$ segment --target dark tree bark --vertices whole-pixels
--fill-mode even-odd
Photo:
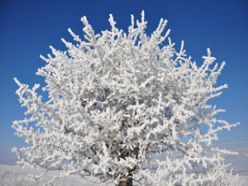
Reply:
[[[118,184],[117,186],[133,186],[133,182],[132,177],[124,177]]]

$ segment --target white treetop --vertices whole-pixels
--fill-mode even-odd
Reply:
[[[94,176],[104,181],[111,181],[117,185],[180,185],[233,185],[233,179],[228,178],[225,168],[223,154],[228,151],[211,146],[213,142],[218,139],[217,132],[237,126],[215,116],[224,110],[209,104],[209,100],[221,95],[222,91],[227,85],[216,86],[217,80],[225,63],[218,65],[208,48],[207,55],[203,57],[203,63],[199,66],[186,55],[183,41],[178,52],[168,36],[170,32],[165,30],[167,20],[161,19],[157,28],[152,34],[148,35],[145,31],[147,24],[142,11],[141,20],[135,20],[132,14],[131,19],[131,24],[126,32],[117,27],[112,15],[109,16],[110,30],[105,30],[97,35],[85,17],[82,18],[84,35],[82,39],[70,29],[67,29],[75,41],[72,43],[62,39],[66,47],[66,51],[60,51],[51,46],[52,55],[40,56],[47,64],[37,71],[37,75],[44,77],[46,85],[42,89],[49,97],[45,99],[37,93],[40,85],[36,83],[33,88],[14,79],[19,86],[17,92],[21,105],[27,109],[26,114],[28,118],[18,121],[14,121],[13,126],[18,136],[24,138],[29,145],[22,148],[15,148],[20,164],[52,170],[61,170],[66,174],[77,174],[83,177],[88,176]]]

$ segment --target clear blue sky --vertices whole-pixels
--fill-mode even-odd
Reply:
[[[241,121],[241,125],[230,132],[221,133],[221,138],[219,143],[239,142],[236,146],[248,147],[248,143],[239,143],[241,141],[248,142],[248,114],[247,110],[248,98],[248,1],[234,0],[209,0],[203,1],[199,0],[191,1],[176,0],[172,1],[160,0],[162,1],[154,0],[149,1],[141,0],[87,0],[89,1],[38,0],[34,1],[2,0],[0,3],[0,163],[14,163],[16,157],[10,153],[10,149],[14,146],[21,146],[24,144],[22,140],[16,137],[11,127],[13,120],[22,119],[24,110],[20,106],[15,91],[17,87],[13,80],[14,76],[18,77],[21,81],[32,85],[36,82],[41,82],[44,80],[35,75],[37,68],[43,66],[44,64],[39,57],[40,53],[46,55],[49,51],[48,45],[52,45],[58,48],[64,49],[60,39],[61,37],[70,38],[66,28],[71,27],[76,33],[81,34],[82,25],[79,19],[85,14],[96,31],[108,28],[108,14],[112,12],[117,22],[118,26],[126,29],[130,21],[130,13],[139,18],[141,10],[145,10],[147,21],[148,19],[148,32],[152,31],[158,23],[159,19],[163,17],[169,20],[168,28],[172,28],[171,37],[179,46],[181,40],[185,40],[185,47],[189,55],[200,64],[202,55],[206,54],[206,48],[209,46],[219,62],[225,60],[227,64],[219,80],[220,83],[228,83],[230,88],[225,91],[223,95],[214,101],[219,107],[226,108],[227,112],[221,116],[231,122]]]

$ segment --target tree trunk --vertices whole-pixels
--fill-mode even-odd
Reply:
[[[132,177],[123,177],[125,178],[121,178],[123,179],[119,182],[117,186],[133,186],[133,182]]]

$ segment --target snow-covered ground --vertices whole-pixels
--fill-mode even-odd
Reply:
[[[45,182],[46,183],[50,183],[49,182],[54,176],[59,175],[59,172],[54,171],[52,172],[47,173],[42,177],[41,178],[36,180],[32,179],[32,177],[28,176],[32,173],[33,174],[40,175],[41,171],[35,170],[22,169],[22,168],[18,166],[4,165],[0,165],[0,186],[43,186]],[[53,185],[60,186],[103,186],[107,184],[103,184],[94,182],[84,179],[84,180],[78,176],[69,176],[65,177],[62,177],[55,180],[55,184]]]
[[[43,183],[48,183],[54,176],[59,175],[59,172],[54,171],[46,174],[42,177],[41,178],[36,180],[32,179],[29,175],[32,173],[33,174],[39,175],[41,172],[37,170],[23,169],[22,168],[18,166],[4,165],[0,165],[0,186],[42,186],[45,184]],[[62,177],[55,180],[55,185],[58,186],[104,186],[107,184],[103,184],[94,182],[84,179],[82,179],[78,176],[70,176],[66,177]],[[241,175],[239,179],[244,181],[244,182],[243,186],[248,186],[248,175]]]

